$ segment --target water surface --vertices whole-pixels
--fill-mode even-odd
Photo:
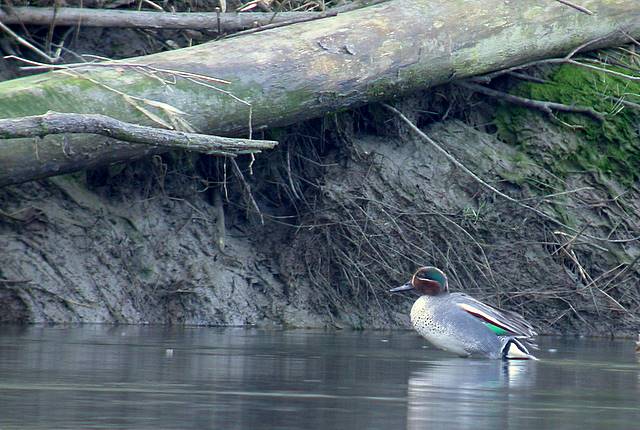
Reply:
[[[509,362],[457,358],[432,348],[412,331],[376,332],[139,327],[132,326],[34,327],[0,326],[0,429],[307,429],[436,429],[440,428],[509,429],[640,429],[640,369],[631,340],[540,338],[539,362]]]

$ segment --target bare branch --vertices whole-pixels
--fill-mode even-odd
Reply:
[[[586,68],[626,79],[633,81],[639,81],[640,77],[618,72],[617,71],[584,63],[573,58],[578,53],[589,47],[595,48],[595,46],[613,36],[613,34],[609,34],[586,42],[576,47],[565,56],[561,58],[551,58],[534,61],[500,70],[487,74],[471,78],[474,82],[483,83],[489,83],[495,78],[507,74],[511,74],[516,71],[526,69],[530,67],[546,64],[571,64],[580,67]],[[621,32],[633,43],[638,44],[640,43],[624,32]]]
[[[3,21],[2,15],[2,11],[0,8],[0,29],[7,33],[12,37],[20,44],[28,48],[40,56],[45,59],[50,63],[54,63],[55,59],[51,57],[35,46],[14,32],[8,27],[7,27]]]
[[[584,7],[568,1],[566,0],[555,0],[558,2],[568,6],[588,15],[594,15],[594,13],[588,9]]]
[[[261,225],[264,225],[264,218],[262,213],[255,199],[254,199],[250,184],[246,180],[243,173],[234,159],[231,159],[231,163],[233,167],[234,172],[239,179],[242,184],[245,191],[245,197],[250,203],[253,207],[259,216]]]
[[[588,116],[600,122],[604,121],[604,116],[598,112],[590,108],[581,106],[571,106],[559,103],[534,100],[521,97],[495,90],[476,84],[464,82],[458,82],[457,85],[488,96],[504,100],[508,102],[529,108],[539,110],[547,114],[552,115],[554,110],[558,111],[583,114]]]
[[[277,145],[277,141],[240,139],[161,129],[123,122],[104,115],[49,112],[43,115],[33,116],[11,119],[0,119],[0,138],[5,139],[31,137],[41,137],[52,134],[79,133],[97,134],[128,142],[178,149],[182,149],[209,154],[225,156],[258,152],[264,149],[270,149]]]

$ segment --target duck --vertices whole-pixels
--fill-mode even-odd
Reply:
[[[517,313],[497,308],[479,301],[466,294],[459,292],[449,293],[448,278],[443,271],[435,267],[427,266],[418,269],[406,284],[389,290],[392,294],[413,291],[420,295],[411,308],[410,317],[414,329],[423,337],[437,348],[465,357],[482,357],[492,359],[538,360],[528,350],[537,348],[533,340],[536,334],[531,324]]]

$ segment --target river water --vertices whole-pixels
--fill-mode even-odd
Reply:
[[[508,362],[458,358],[434,349],[412,331],[335,331],[141,327],[134,326],[28,327],[0,326],[0,429],[406,429],[640,429],[640,367],[631,340],[560,338],[541,338],[538,362]]]

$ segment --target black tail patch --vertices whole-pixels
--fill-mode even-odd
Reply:
[[[507,338],[502,349],[502,358],[512,360],[537,360],[533,355],[531,355],[523,343],[518,339],[513,337],[511,338]]]

